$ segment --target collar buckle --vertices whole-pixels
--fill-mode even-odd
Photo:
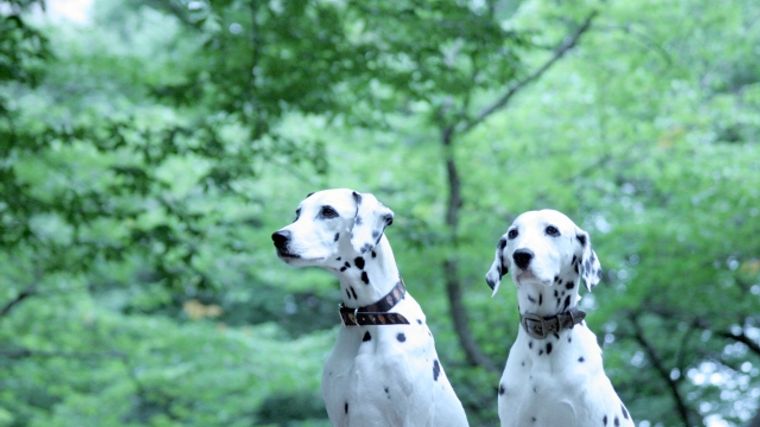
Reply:
[[[355,308],[347,307],[341,303],[339,306],[339,311],[340,317],[346,326],[359,326],[357,316],[359,308],[357,307]]]
[[[546,317],[531,313],[521,314],[520,324],[531,337],[538,339],[544,339],[549,335],[553,333],[558,333],[565,329],[572,329],[575,325],[580,323],[584,320],[586,313],[580,310],[574,308],[569,311]]]

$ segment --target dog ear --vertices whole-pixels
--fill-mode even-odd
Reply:
[[[495,253],[494,259],[485,277],[487,284],[492,290],[492,297],[496,294],[499,288],[502,277],[508,273],[509,265],[503,262],[503,252],[507,242],[506,238],[502,237],[497,245]]]
[[[581,255],[579,263],[577,265],[579,274],[585,282],[585,286],[588,291],[590,291],[599,283],[601,274],[601,266],[598,258],[595,252],[592,248],[590,238],[588,233],[579,228],[576,231],[576,239],[581,248]]]
[[[356,206],[356,214],[354,218],[354,223],[351,232],[351,237],[350,241],[355,251],[361,254],[368,252],[378,244],[386,227],[392,224],[394,216],[392,211],[377,200],[374,195],[367,193],[360,193],[354,192],[352,193]]]

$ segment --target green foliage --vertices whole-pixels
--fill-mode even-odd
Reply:
[[[426,312],[445,366],[474,426],[496,424],[496,373],[468,365],[452,328],[441,263],[458,258],[473,333],[482,350],[501,366],[518,326],[514,295],[507,283],[493,300],[482,280],[497,239],[512,218],[526,209],[560,208],[590,233],[605,270],[602,284],[582,301],[605,352],[605,367],[635,419],[647,425],[743,425],[758,409],[760,342],[760,220],[760,60],[758,56],[760,7],[750,0],[719,4],[707,1],[466,2],[453,0],[345,2],[320,0],[297,2],[102,0],[94,2],[91,22],[84,26],[46,21],[37,1],[0,1],[0,373],[0,426],[328,425],[319,394],[321,366],[334,340],[338,296],[333,279],[323,272],[290,270],[275,259],[268,234],[292,219],[293,209],[308,191],[342,185],[373,192],[397,214],[388,232],[405,281]],[[600,13],[578,46],[485,122],[475,122],[476,112],[545,62],[551,51],[591,10]],[[460,169],[463,199],[454,247],[446,221],[445,155],[452,154]],[[448,153],[442,150],[441,129],[470,126]],[[681,398],[687,418],[676,409]]]

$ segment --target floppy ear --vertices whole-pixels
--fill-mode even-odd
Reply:
[[[503,262],[503,252],[507,242],[505,238],[502,237],[497,245],[495,253],[494,259],[485,277],[487,284],[492,290],[492,296],[495,295],[499,288],[502,277],[508,273],[509,266]]]
[[[354,192],[352,193],[356,206],[356,214],[354,218],[354,223],[351,232],[351,237],[350,241],[353,248],[356,252],[362,254],[374,248],[379,242],[386,227],[392,224],[394,216],[393,212],[387,207],[382,204],[371,193],[361,193]]]
[[[590,291],[599,283],[601,274],[601,266],[598,258],[595,252],[592,248],[591,242],[588,233],[578,228],[576,231],[576,238],[577,242],[581,247],[581,253],[580,262],[578,266],[580,276],[584,280],[586,289]]]

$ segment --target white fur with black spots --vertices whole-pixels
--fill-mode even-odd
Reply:
[[[545,338],[534,338],[521,326],[516,340],[512,345],[498,389],[498,412],[502,427],[541,427],[634,426],[633,420],[603,370],[602,352],[593,333],[584,321],[569,329],[564,329]],[[553,210],[527,211],[517,217],[498,242],[494,260],[485,279],[495,295],[504,275],[510,273],[517,288],[518,305],[521,315],[530,314],[547,317],[572,310],[579,302],[579,286],[582,278],[589,292],[600,281],[601,267],[588,235],[563,214]]]
[[[323,371],[322,392],[329,418],[334,426],[350,427],[395,426],[418,427],[459,427],[468,425],[464,411],[440,363],[423,311],[408,291],[404,298],[391,308],[390,312],[402,314],[411,324],[403,325],[341,326],[337,340]],[[298,207],[296,221],[272,234],[279,257],[288,264],[299,267],[319,267],[334,273],[339,279],[343,304],[348,307],[358,307],[373,304],[391,291],[401,278],[384,229],[393,222],[393,212],[368,193],[358,193],[349,189],[331,189],[310,194]]]

